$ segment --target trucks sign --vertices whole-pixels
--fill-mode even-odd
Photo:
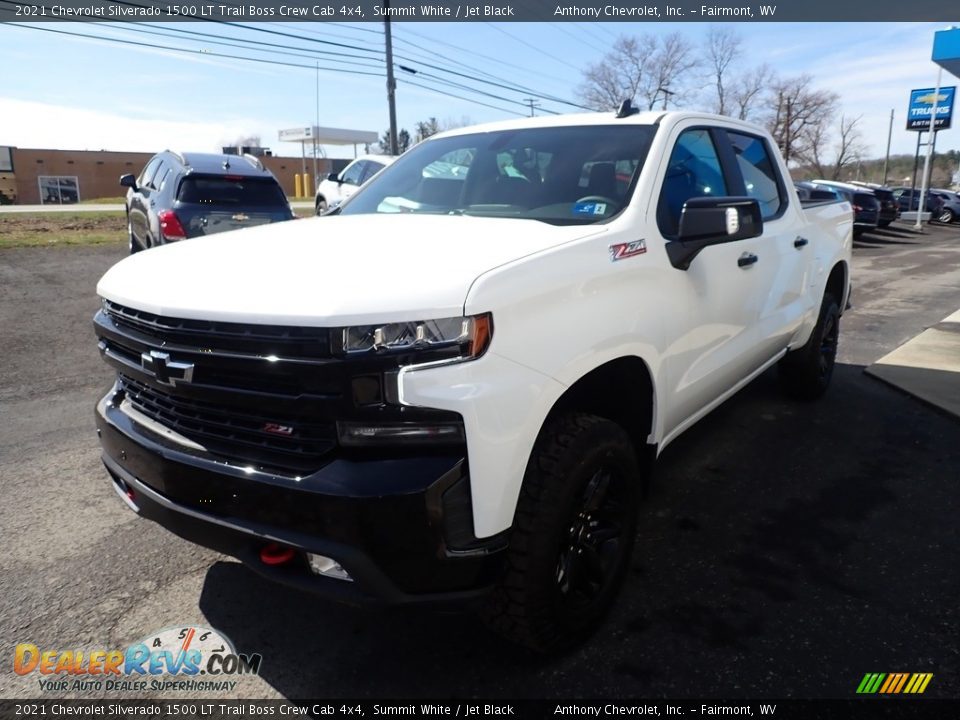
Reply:
[[[906,130],[925,131],[929,130],[931,113],[934,102],[935,90],[931,88],[912,90],[907,115]],[[951,127],[952,113],[956,87],[942,87],[936,95],[936,117],[934,130],[943,130]]]

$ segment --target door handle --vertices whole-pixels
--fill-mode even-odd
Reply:
[[[798,237],[794,240],[793,244],[796,249],[800,249],[808,244],[809,241],[806,238]]]
[[[754,254],[750,253],[745,253],[739,257],[737,263],[739,267],[743,268],[751,266],[758,262],[758,256]]]

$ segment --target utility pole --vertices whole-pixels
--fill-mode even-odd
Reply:
[[[893,123],[894,117],[894,110],[891,108],[888,132],[888,139],[886,148],[886,152],[883,170],[883,174],[882,185],[886,186],[888,181],[888,170]]]
[[[390,154],[394,156],[399,154],[398,149],[395,96],[396,86],[393,69],[392,41],[389,10],[390,6],[389,0],[384,0],[383,6],[385,11],[384,28],[385,34],[388,106],[389,106],[389,132]]]
[[[524,102],[528,104],[530,108],[530,117],[535,117],[535,108],[539,107],[541,103],[534,98],[524,98]]]

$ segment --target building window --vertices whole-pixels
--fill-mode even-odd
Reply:
[[[0,172],[12,173],[14,170],[12,156],[12,151],[10,147],[0,147]]]
[[[77,176],[39,176],[38,180],[40,192],[40,199],[42,204],[72,204],[79,202],[79,185]]]

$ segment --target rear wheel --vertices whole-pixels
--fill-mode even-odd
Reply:
[[[838,346],[840,313],[837,300],[829,292],[824,295],[817,323],[806,345],[787,354],[779,364],[779,374],[782,387],[789,396],[803,400],[814,400],[823,395],[829,386],[833,373]]]
[[[953,211],[945,207],[941,212],[938,217],[939,222],[946,224],[953,222],[955,218]]]
[[[535,448],[525,475],[515,517],[505,571],[483,610],[488,625],[507,638],[538,652],[549,652],[568,647],[582,640],[601,622],[623,580],[634,539],[641,478],[639,465],[629,436],[618,424],[592,415],[573,413],[558,418],[544,431]]]

